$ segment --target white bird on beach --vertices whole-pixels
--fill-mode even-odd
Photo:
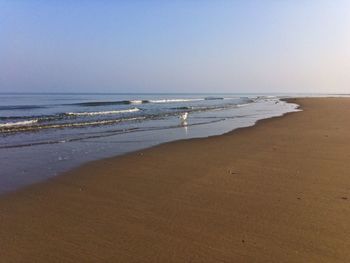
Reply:
[[[186,127],[187,125],[188,112],[183,112],[185,113],[181,113],[179,117],[181,122],[181,125]]]
[[[181,122],[185,122],[187,120],[188,116],[188,112],[185,112],[181,114],[179,118],[180,118]]]

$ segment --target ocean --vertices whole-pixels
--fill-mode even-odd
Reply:
[[[251,126],[258,120],[282,115],[288,112],[297,111],[297,105],[281,101],[278,96],[260,96],[256,94],[0,94],[0,193],[11,191],[27,185],[42,181],[90,161],[114,156],[175,140],[204,137],[222,134],[241,127]],[[186,120],[179,118],[185,113],[189,114]]]

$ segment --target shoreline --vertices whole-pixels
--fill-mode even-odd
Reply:
[[[297,112],[299,111],[299,105],[292,102],[289,105],[294,105],[295,109],[290,108],[288,112],[282,113],[276,113],[282,115],[277,115],[274,113],[277,116],[268,117],[264,116],[259,119],[252,121],[247,120],[246,123],[242,123],[235,127],[236,124],[230,124],[234,126],[230,129],[226,129],[223,131],[213,133],[212,131],[206,132],[202,132],[210,135],[200,135],[202,134],[193,135],[187,138],[174,138],[169,141],[167,140],[159,142],[155,144],[152,143],[141,148],[133,150],[123,151],[117,154],[108,154],[102,157],[97,157],[97,156],[92,159],[81,162],[79,161],[74,166],[69,163],[64,164],[69,168],[63,168],[63,166],[57,170],[51,168],[50,171],[46,171],[46,173],[52,173],[53,175],[50,174],[46,177],[41,176],[41,179],[36,179],[31,182],[31,179],[27,180],[30,182],[22,183],[18,183],[17,182],[18,186],[13,186],[12,187],[10,183],[8,190],[5,187],[3,191],[0,187],[0,197],[26,189],[37,184],[44,184],[56,178],[79,168],[92,162],[96,162],[101,161],[112,158],[116,158],[128,154],[132,154],[165,144],[166,144],[178,141],[185,141],[195,139],[203,139],[225,135],[235,131],[239,129],[245,128],[249,128],[255,126],[259,121],[282,117],[287,114]],[[36,170],[41,174],[44,173],[39,169],[29,169],[28,172],[25,166],[22,171],[18,169],[17,173],[23,172],[23,177],[34,177]],[[288,103],[289,100],[294,100],[291,98],[286,99],[284,98],[278,98],[278,102]],[[60,156],[59,159],[63,160],[66,158]],[[194,129],[190,124],[189,129]],[[222,130],[222,127],[218,127],[218,130]],[[213,129],[209,125],[208,128]],[[51,146],[51,143],[47,144]],[[6,186],[6,180],[5,183]]]
[[[343,262],[350,259],[350,254],[347,249],[350,244],[350,225],[347,220],[349,216],[350,180],[346,175],[350,170],[346,160],[350,145],[344,143],[349,139],[345,112],[350,104],[350,99],[313,98],[309,99],[291,99],[300,105],[303,111],[260,120],[253,126],[240,128],[221,135],[169,142],[143,150],[91,162],[44,182],[0,196],[1,225],[0,239],[4,246],[0,248],[0,253],[4,260],[46,262],[90,260],[97,261],[119,260],[125,262],[141,261],[146,262],[208,262],[223,261],[248,262],[260,260],[264,262],[284,261],[311,262]]]

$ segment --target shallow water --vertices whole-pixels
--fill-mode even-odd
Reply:
[[[253,125],[257,120],[277,116],[297,110],[297,105],[284,102],[273,96],[263,97],[242,94],[238,95],[222,94],[211,95],[201,94],[190,95],[148,94],[47,94],[36,95],[30,94],[2,94],[0,100],[0,193],[13,190],[29,184],[41,181],[89,161],[109,157],[175,140],[219,135],[237,128]],[[189,115],[185,124],[180,121],[179,116],[187,111]]]

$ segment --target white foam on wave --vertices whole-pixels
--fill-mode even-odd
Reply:
[[[33,130],[54,129],[68,128],[81,127],[90,126],[107,125],[111,125],[117,123],[129,121],[140,121],[145,119],[147,117],[136,117],[132,118],[123,119],[109,120],[95,121],[87,122],[69,123],[55,124],[51,124],[39,126],[40,125],[32,126],[23,126],[13,127],[6,132],[8,132],[33,131]],[[59,142],[63,143],[68,141],[62,140],[64,141]]]
[[[141,109],[135,108],[131,108],[133,109],[119,110],[108,111],[90,112],[72,112],[66,113],[67,115],[78,116],[87,116],[104,115],[114,114],[129,113],[136,112],[140,110]]]
[[[155,103],[167,103],[182,102],[198,101],[202,101],[205,99],[161,99],[159,100],[151,100],[148,102]]]
[[[25,126],[33,124],[38,122],[38,120],[36,119],[34,120],[22,121],[16,122],[12,122],[0,124],[0,128],[12,127],[19,126]]]
[[[145,101],[141,100],[130,100],[130,103],[133,104],[141,104]]]

